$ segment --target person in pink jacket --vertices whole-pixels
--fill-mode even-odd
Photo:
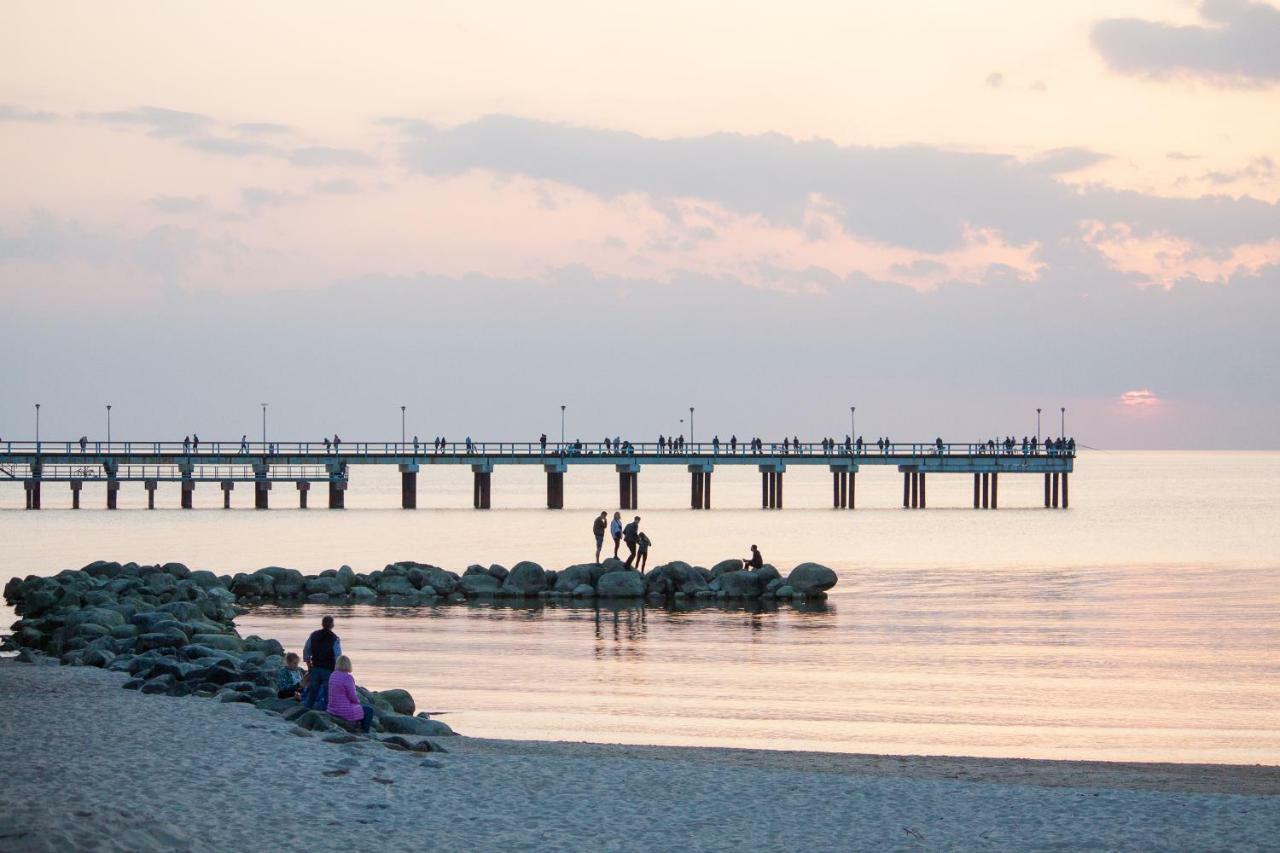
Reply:
[[[336,659],[336,670],[330,677],[328,684],[327,712],[334,717],[351,722],[360,722],[362,731],[370,732],[374,712],[371,706],[361,704],[352,674],[352,663],[349,657],[342,655]]]

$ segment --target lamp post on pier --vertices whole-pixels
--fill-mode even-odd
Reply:
[[[851,432],[850,437],[852,441],[856,441],[856,422],[855,415],[856,409],[855,405],[850,407],[851,415]]]
[[[690,415],[690,445],[695,447],[694,428],[694,414],[695,408],[691,406],[689,407]]]
[[[35,425],[36,447],[36,451],[38,454],[40,447],[40,415],[41,403],[35,403]]]
[[[264,402],[261,403],[262,411],[262,432],[263,454],[267,453],[267,411],[268,403]]]
[[[111,414],[112,404],[106,404],[106,414],[107,436],[107,451],[110,452],[111,444]]]
[[[565,443],[565,415],[566,405],[561,403],[561,431],[560,444],[562,451]]]
[[[1037,427],[1036,431],[1037,443],[1040,443],[1041,429],[1041,408],[1037,407],[1036,411],[1037,413]]]
[[[1060,411],[1061,413],[1060,433],[1060,437],[1065,439],[1065,407],[1061,407]]]
[[[403,451],[403,446],[405,443],[406,432],[405,421],[406,405],[401,405],[400,407],[402,415],[401,446],[401,451]]]

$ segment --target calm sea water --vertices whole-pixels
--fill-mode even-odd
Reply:
[[[859,475],[857,511],[830,510],[830,477],[822,470],[787,472],[786,511],[758,510],[759,478],[752,469],[716,471],[713,512],[689,511],[687,474],[679,470],[641,472],[639,513],[655,544],[651,560],[682,559],[707,565],[755,544],[784,572],[805,559],[828,563],[842,579],[824,606],[682,609],[550,605],[261,609],[238,620],[242,632],[273,636],[298,649],[323,612],[333,612],[362,684],[408,687],[424,710],[440,711],[462,733],[499,737],[867,752],[1280,764],[1280,453],[1099,453],[1079,459],[1068,512],[1042,510],[1040,479],[1002,477],[998,512],[970,510],[971,478],[930,477],[928,511],[901,510],[901,480],[889,470]],[[21,485],[0,485],[0,576],[48,573],[101,558],[147,562],[174,560],[223,573],[281,564],[311,572],[346,564],[365,571],[405,558],[451,567],[532,559],[551,569],[590,559],[592,514],[617,502],[613,470],[573,470],[566,478],[566,510],[545,511],[543,477],[537,469],[499,469],[494,476],[492,512],[472,511],[469,470],[426,470],[420,477],[420,510],[402,511],[395,470],[355,469],[346,512],[296,511],[293,490],[276,489],[271,512],[254,512],[247,489],[234,493],[239,510],[224,513],[216,486],[197,491],[196,511],[180,512],[176,488],[156,493],[162,509],[147,513],[140,484],[121,493],[121,511],[107,513],[103,487],[86,486],[81,512],[70,512],[67,487],[46,486],[43,512],[23,512]]]

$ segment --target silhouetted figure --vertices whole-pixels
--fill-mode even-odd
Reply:
[[[200,441],[198,434],[193,435],[193,441],[192,445],[194,454],[198,452]]]
[[[632,567],[637,555],[637,548],[639,536],[639,527],[640,517],[636,516],[632,522],[626,525],[623,529],[623,537],[628,549],[629,554],[625,561],[626,565]]]
[[[736,456],[737,439],[734,433],[731,437],[729,444],[730,444],[730,453]]]
[[[190,450],[190,437],[185,435],[183,442],[183,450],[184,454],[189,454]]]
[[[595,519],[593,523],[593,533],[596,543],[595,558],[595,562],[599,564],[604,541],[604,537],[607,527],[607,511],[602,511]]]
[[[83,453],[86,451],[87,445],[87,436],[82,436],[79,440],[80,451]]]
[[[248,454],[248,449],[247,434],[242,434],[242,438],[240,444],[240,452],[243,456]]]
[[[415,456],[418,454],[419,448],[419,437],[415,434],[412,441],[413,447],[413,452]]]
[[[764,563],[761,553],[755,544],[750,545],[751,554],[750,557],[743,559],[743,569],[758,569],[762,567]]]
[[[609,527],[611,536],[613,540],[614,550],[613,556],[617,558],[623,535],[623,527],[620,512],[615,511],[614,515]]]
[[[547,437],[544,431],[540,436],[539,441],[541,454],[545,455],[547,441]]]
[[[333,449],[335,454],[339,453],[340,450],[341,440],[339,435],[335,433],[333,440]]]
[[[717,435],[713,436],[712,447],[713,445],[713,453],[718,455],[720,446],[720,441]]]

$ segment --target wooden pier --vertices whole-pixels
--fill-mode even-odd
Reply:
[[[85,482],[106,482],[106,508],[115,509],[121,483],[143,483],[151,510],[159,482],[181,483],[180,507],[190,510],[196,486],[216,484],[223,493],[223,508],[231,508],[231,494],[239,482],[253,488],[254,508],[267,510],[275,483],[293,485],[300,508],[307,508],[311,483],[327,484],[329,509],[342,509],[352,467],[367,465],[396,465],[401,474],[402,507],[417,508],[418,473],[425,466],[469,466],[473,473],[473,508],[490,509],[493,469],[505,465],[539,465],[546,471],[546,507],[563,509],[566,471],[577,465],[613,465],[619,477],[619,509],[639,508],[639,475],[644,466],[684,466],[691,476],[690,507],[698,511],[712,508],[712,474],[720,466],[756,466],[761,476],[761,509],[784,508],[784,475],[790,466],[827,466],[833,477],[833,508],[854,510],[857,474],[865,466],[894,466],[903,476],[903,508],[925,509],[927,475],[973,476],[973,509],[997,509],[1000,475],[1043,475],[1045,508],[1068,509],[1068,478],[1074,467],[1075,449],[1025,451],[1019,443],[1011,450],[989,443],[911,443],[861,447],[807,443],[763,446],[760,450],[724,442],[689,444],[675,451],[655,444],[624,444],[621,449],[601,444],[521,442],[446,443],[439,447],[413,443],[219,442],[85,442],[0,442],[0,479],[23,483],[27,509],[41,509],[45,484],[69,483],[72,508],[80,509],[80,493]]]

